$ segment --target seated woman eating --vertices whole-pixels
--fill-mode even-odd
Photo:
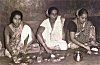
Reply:
[[[86,49],[87,51],[88,49],[88,53],[91,54],[90,46],[96,46],[99,44],[96,44],[95,29],[95,28],[91,22],[90,21],[89,22],[87,18],[88,16],[88,11],[86,9],[82,8],[83,9],[79,9],[76,14],[76,18],[69,22],[68,27],[67,26],[69,33],[69,41],[68,41],[70,48],[74,49],[80,47],[82,47]]]
[[[29,47],[34,40],[35,38],[33,33],[31,29],[27,24],[23,23],[22,19],[23,21],[23,15],[20,11],[16,10],[11,13],[10,22],[11,22],[5,29],[5,40],[6,46],[5,55],[6,55],[11,58],[12,57],[19,54],[20,53],[26,53],[27,48]]]
[[[67,50],[67,44],[65,40],[64,39],[64,33],[63,29],[64,21],[65,19],[62,17],[58,15],[58,11],[59,12],[57,8],[55,7],[51,7],[47,10],[47,14],[48,18],[46,19],[41,23],[39,28],[37,32],[37,37],[39,41],[43,46],[48,53],[52,53],[52,50]]]

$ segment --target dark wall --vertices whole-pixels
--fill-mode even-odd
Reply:
[[[12,11],[17,9],[18,10],[22,11],[24,16],[24,21],[29,24],[32,28],[34,32],[35,33],[39,25],[43,20],[43,19],[47,18],[45,16],[45,12],[47,9],[48,8],[52,6],[53,6],[57,7],[60,11],[60,14],[65,16],[66,18],[70,17],[74,17],[74,14],[77,9],[81,8],[85,8],[89,11],[89,15],[92,16],[100,16],[100,3],[99,5],[100,1],[98,0],[0,0],[0,33],[1,31],[0,35],[0,39],[2,42],[3,43],[4,38],[3,33],[5,26],[7,26],[9,23],[9,18]],[[100,34],[99,28],[97,27],[98,29],[97,29]],[[98,22],[95,23],[98,24]],[[99,35],[98,37],[100,37]]]

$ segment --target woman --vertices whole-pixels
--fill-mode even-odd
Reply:
[[[5,38],[6,48],[7,48],[5,52],[5,53],[8,57],[12,57],[19,54],[20,53],[26,53],[26,50],[29,45],[33,42],[34,38],[34,36],[31,29],[28,25],[24,24],[22,20],[23,20],[23,15],[20,11],[16,10],[11,13],[10,22],[11,22],[5,29]]]
[[[55,7],[50,7],[47,11],[46,13],[48,17],[48,18],[43,21],[40,26],[37,33],[37,37],[39,41],[43,46],[48,53],[52,53],[52,50],[67,50],[67,44],[65,40],[64,39],[64,33],[63,29],[64,21],[65,19],[62,17],[58,15],[58,11],[59,12],[57,8]]]
[[[88,16],[88,11],[86,9],[82,8],[83,9],[79,9],[76,14],[76,18],[69,22],[68,27],[69,34],[69,38],[70,38],[68,42],[69,42],[69,46],[73,49],[76,48],[80,47],[79,46],[84,48],[88,50],[89,53],[91,53],[90,48],[90,46],[94,45],[92,46],[97,46],[95,36],[95,28],[91,22],[90,21],[89,22],[87,18]]]

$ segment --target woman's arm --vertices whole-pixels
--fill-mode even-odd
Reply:
[[[10,39],[9,35],[9,31],[8,27],[6,27],[4,33],[5,31],[5,42],[7,50],[9,51],[12,56],[13,52],[9,44]]]
[[[86,49],[90,51],[90,47],[89,46],[85,46],[85,45],[79,42],[75,39],[75,32],[70,32],[70,38],[72,42]]]
[[[45,45],[45,42],[43,38],[42,34],[45,28],[40,26],[38,29],[37,33],[37,37],[40,43],[44,43],[42,44]]]
[[[42,45],[48,53],[51,53],[51,50],[47,48],[46,43],[45,45],[45,40],[43,38],[42,34],[45,29],[44,27],[40,26],[37,32],[37,38]]]

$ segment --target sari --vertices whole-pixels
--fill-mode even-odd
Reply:
[[[93,25],[90,21],[86,21],[88,22],[84,22],[83,24],[77,24],[77,26],[75,22],[75,24],[77,29],[75,33],[75,39],[79,42],[85,45],[90,46],[97,46],[96,39],[95,31],[95,27]],[[74,49],[79,47],[79,46],[75,44],[70,40],[70,36],[68,34],[68,44],[69,42],[68,47]],[[68,32],[69,34],[69,31]]]
[[[67,50],[67,42],[64,40],[63,39],[64,35],[63,37],[63,26],[64,20],[61,20],[61,16],[58,16],[54,24],[54,27],[52,28],[50,23],[49,18],[48,18],[42,22],[43,23],[39,26],[45,27],[45,29],[42,34],[44,41],[45,39],[45,44],[46,44],[48,48],[52,49],[56,49],[54,48],[58,46],[59,48],[60,46],[60,50]]]
[[[95,28],[90,21],[88,21],[86,22],[82,25],[78,26],[80,25],[77,25],[77,33],[76,31],[75,36],[76,40],[77,40],[82,43],[90,46],[93,44],[90,42],[95,41]]]
[[[12,25],[12,24],[9,25],[9,29],[10,29],[10,35],[9,36],[10,36],[10,39],[9,39],[10,41],[9,41],[9,45],[13,53],[12,55],[18,55],[19,53],[21,53],[25,51],[23,49],[25,45],[27,45],[27,48],[26,47],[25,54],[27,54],[27,53],[32,53],[35,52],[34,50],[37,50],[34,48],[34,45],[36,46],[37,45],[37,47],[39,47],[39,44],[37,43],[36,44],[32,44],[32,40],[33,40],[33,34],[32,34],[32,31],[31,28],[28,25],[25,25],[23,26],[23,24],[20,24],[20,26],[18,28],[14,28]],[[8,50],[6,49],[5,54],[7,54],[8,57],[11,57],[11,55]],[[38,49],[39,52],[39,49]],[[35,49],[33,50],[33,49]],[[37,51],[36,52],[37,52]]]
[[[13,28],[12,25],[13,24],[9,25],[9,27],[12,31],[14,33],[9,36],[11,36],[10,39],[9,43],[11,50],[12,48],[13,54],[11,55],[18,55],[20,50],[21,50],[21,46],[20,48],[19,44],[21,40],[21,34],[23,27],[22,29],[22,25],[21,25],[17,28]]]

